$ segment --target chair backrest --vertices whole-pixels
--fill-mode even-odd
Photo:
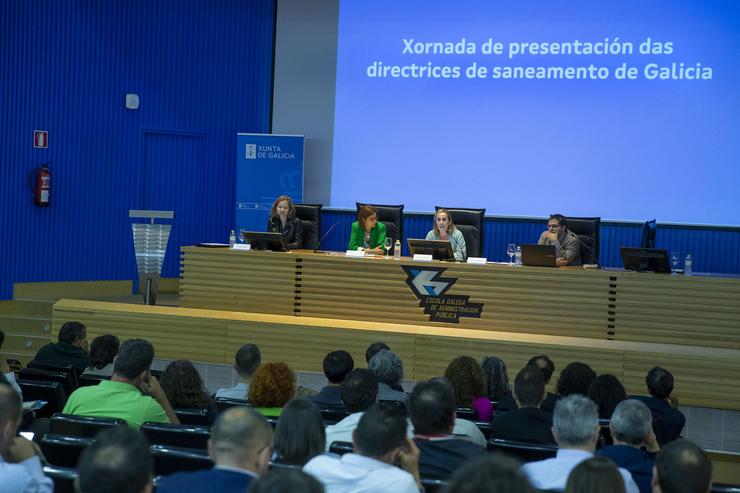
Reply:
[[[396,400],[378,400],[378,407],[385,409],[396,409],[404,413],[408,414],[406,406],[404,402]]]
[[[148,439],[151,444],[206,450],[208,441],[211,437],[211,433],[208,427],[202,426],[179,425],[175,424],[146,422],[142,424],[141,431]]]
[[[321,416],[325,424],[335,424],[340,421],[347,417],[351,413],[343,406],[322,406],[320,409]]]
[[[74,371],[67,373],[68,372],[47,370],[35,368],[23,368],[19,373],[19,378],[25,380],[48,381],[55,381],[61,383],[68,397],[77,387],[76,382],[77,378]]]
[[[191,471],[212,468],[214,465],[206,450],[202,450],[159,445],[151,445],[150,448],[154,464],[154,474],[158,476],[161,475],[167,475],[182,471]]]
[[[456,407],[456,414],[457,418],[462,419],[473,421],[477,421],[477,415],[474,409],[470,407]]]
[[[74,384],[74,388],[77,388],[79,385],[77,372],[71,364],[63,365],[49,362],[39,361],[33,360],[28,363],[27,367],[50,371],[66,373],[72,374],[72,379]]]
[[[56,413],[51,417],[49,425],[49,433],[72,436],[93,438],[102,430],[120,426],[125,426],[126,422],[122,419],[116,418],[95,417]]]
[[[209,426],[211,423],[211,417],[208,409],[198,409],[176,408],[174,411],[181,424]]]
[[[647,221],[643,224],[642,234],[640,248],[655,248],[655,243],[657,231],[657,224],[655,219]]]
[[[238,406],[243,406],[252,407],[248,400],[219,397],[214,400],[217,411],[220,413],[231,407]]]
[[[580,250],[581,264],[598,264],[599,250],[600,225],[601,217],[567,217],[567,228],[578,237],[580,244]]]
[[[321,216],[322,204],[295,204],[296,216],[301,221],[303,228],[303,243],[302,248],[314,250],[320,247],[319,243],[321,238],[322,225]]]
[[[40,400],[48,402],[44,407],[36,411],[36,417],[50,417],[51,415],[62,411],[67,399],[67,395],[61,383],[53,381],[47,381],[25,380],[19,379],[18,384],[22,390],[24,401]]]
[[[301,471],[304,465],[295,464],[291,464],[282,462],[278,459],[269,461],[269,469],[271,470],[275,469],[280,470],[288,470]]]
[[[78,474],[77,469],[64,467],[50,466],[43,466],[43,473],[52,479],[54,486],[54,493],[76,493],[74,482]]]
[[[103,380],[110,380],[111,376],[104,375],[88,374],[83,374],[79,376],[79,387],[90,386],[94,386],[99,384]]]
[[[483,225],[485,213],[485,209],[456,208],[452,208],[436,206],[435,210],[442,208],[446,209],[452,218],[456,228],[460,230],[465,239],[467,253],[466,257],[481,257],[483,250],[484,239],[483,234]]]
[[[735,485],[720,483],[712,483],[710,493],[740,493],[740,485]]]
[[[344,455],[345,453],[349,453],[353,452],[353,446],[352,442],[340,441],[335,441],[330,444],[329,452],[340,455]]]
[[[514,456],[524,462],[536,461],[554,457],[557,452],[557,445],[552,445],[528,442],[493,438],[487,441],[487,450],[494,450],[507,453]]]
[[[364,205],[370,205],[378,211],[378,221],[382,222],[386,227],[386,235],[394,240],[400,240],[403,245],[403,213],[404,205],[384,205],[368,204],[357,202],[356,204],[357,212]],[[393,248],[389,252],[393,254]]]
[[[428,493],[435,493],[441,491],[447,485],[447,481],[440,479],[426,478],[422,477],[420,480],[425,492]]]
[[[65,467],[77,467],[82,452],[95,441],[91,438],[47,433],[40,439],[40,447],[48,463],[56,466]]]

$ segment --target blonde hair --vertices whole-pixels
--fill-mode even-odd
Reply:
[[[455,227],[452,217],[448,210],[443,208],[440,208],[436,210],[433,220],[433,229],[438,236],[439,232],[437,227],[436,220],[437,216],[441,213],[446,213],[448,220],[448,227],[447,232],[450,233],[454,232],[456,228]]]

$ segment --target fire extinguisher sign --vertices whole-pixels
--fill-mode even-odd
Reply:
[[[42,149],[48,149],[48,131],[38,130],[34,130],[34,143],[32,147]]]

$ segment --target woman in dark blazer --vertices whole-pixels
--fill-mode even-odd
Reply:
[[[296,217],[296,211],[291,198],[285,195],[281,195],[275,200],[272,206],[267,227],[267,231],[281,233],[286,243],[287,249],[293,249],[302,248],[303,242],[303,226],[301,220]]]

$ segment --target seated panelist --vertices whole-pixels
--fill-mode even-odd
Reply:
[[[377,209],[368,205],[363,205],[358,212],[358,221],[352,223],[348,250],[362,250],[369,253],[379,254],[383,254],[383,247],[386,237],[386,225],[377,220]]]
[[[286,243],[287,249],[292,249],[301,248],[303,244],[303,226],[301,220],[296,217],[296,211],[291,198],[286,195],[280,195],[274,202],[271,208],[270,215],[268,220],[267,231],[281,233]]]
[[[567,220],[562,214],[552,214],[549,218],[547,226],[547,230],[542,233],[537,244],[544,245],[554,245],[556,249],[556,262],[558,266],[571,265],[575,266],[580,265],[580,243],[578,237],[567,228]]]
[[[434,229],[428,232],[426,236],[426,240],[449,240],[453,249],[455,261],[465,261],[467,254],[465,239],[461,231],[455,227],[452,219],[449,213],[446,209],[438,209],[435,214],[434,219]]]

